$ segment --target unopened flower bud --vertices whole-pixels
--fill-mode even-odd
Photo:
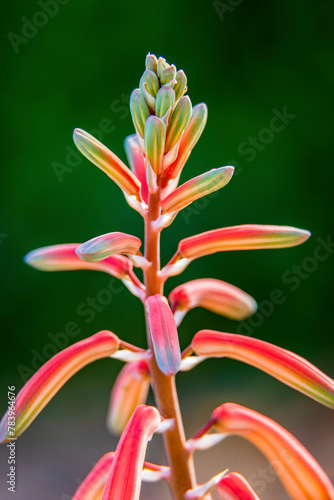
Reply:
[[[159,118],[154,116],[148,118],[146,123],[144,139],[145,143],[145,153],[148,160],[153,170],[157,175],[161,173],[162,167],[162,163],[165,145],[165,125],[163,121]]]
[[[176,74],[176,83],[174,87],[174,89],[176,97],[176,101],[181,98],[186,91],[187,89],[186,85],[187,83],[187,78],[183,70],[179,70]]]
[[[175,93],[173,89],[169,87],[162,87],[158,92],[156,97],[155,110],[155,114],[160,118],[164,117],[168,110],[174,107],[175,99]]]
[[[172,149],[177,143],[181,137],[183,132],[187,126],[191,117],[192,109],[192,105],[189,97],[184,95],[179,101],[175,108],[170,120],[167,131],[166,142],[166,152]]]
[[[176,73],[176,69],[175,65],[169,65],[171,66],[167,67],[161,71],[161,73],[160,80],[162,85],[169,83],[171,80],[175,79]]]
[[[137,130],[141,137],[144,137],[145,124],[147,119],[150,115],[149,109],[146,103],[145,99],[143,95],[139,89],[135,89],[132,93],[130,99],[130,109],[132,117],[133,122]]]
[[[158,61],[155,55],[153,54],[148,53],[146,57],[146,68],[155,72],[156,74],[157,69],[157,65]]]

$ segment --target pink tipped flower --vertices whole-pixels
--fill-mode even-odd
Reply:
[[[166,298],[158,294],[148,298],[145,303],[146,307],[149,332],[158,366],[163,373],[168,376],[175,375],[179,369],[181,361],[181,356],[178,335],[175,320]]]
[[[150,406],[141,405],[137,407],[123,433],[117,447],[103,495],[101,500],[138,500],[140,495],[141,483],[141,478],[145,455],[148,442],[161,423],[160,415],[157,409]]]
[[[76,145],[80,152],[89,160],[104,172],[129,196],[134,196],[139,201],[141,201],[140,192],[141,186],[139,181],[135,175],[131,171],[119,158],[95,138],[83,130],[76,128],[74,131],[73,138]]]
[[[334,489],[328,477],[316,461],[296,438],[274,421],[254,411],[239,405],[231,403],[225,403],[214,410],[211,421],[218,432],[228,435],[237,435],[247,439],[260,449],[271,463],[290,497],[295,500],[334,500]]]
[[[121,434],[137,406],[146,402],[150,386],[150,377],[148,365],[145,360],[135,362],[127,363],[120,372],[113,387],[110,400],[107,421],[107,426],[110,431],[117,435]]]
[[[201,307],[234,320],[242,320],[254,313],[257,307],[255,300],[249,295],[238,288],[232,285],[222,281],[214,279],[198,279],[183,284],[177,287],[170,293],[169,298],[171,306],[177,325],[180,324],[183,318],[188,311],[196,307]]]
[[[219,190],[229,182],[233,174],[234,168],[230,166],[213,169],[192,179],[178,187],[178,188],[162,200],[162,210],[166,213],[171,213],[180,211],[194,201],[202,197]]]
[[[202,330],[197,333],[193,339],[191,346],[197,355],[202,356],[227,357],[241,361],[256,367],[269,374],[289,386],[303,393],[321,403],[331,408],[334,408],[334,380],[327,376],[317,368],[303,358],[291,352],[264,341],[236,334],[224,333],[208,330]]]
[[[291,247],[299,245],[308,239],[310,235],[309,231],[287,226],[257,225],[241,225],[212,230],[193,236],[184,239],[179,242],[178,249],[176,253],[168,264],[162,271],[162,275],[169,276],[182,272],[191,261],[197,258],[213,254],[217,252],[237,250],[248,250],[269,249]]]
[[[216,486],[216,491],[219,497],[223,500],[260,500],[258,496],[243,476],[237,473],[232,472],[226,475],[220,479]]]
[[[82,270],[89,270],[105,272],[121,280],[129,288],[131,292],[140,297],[142,296],[145,289],[143,285],[138,279],[133,270],[133,264],[129,259],[122,255],[114,255],[100,262],[86,262],[79,258],[76,252],[80,244],[61,244],[41,248],[31,251],[25,256],[24,261],[29,265],[41,271],[59,271]]]
[[[141,189],[140,193],[143,200],[147,203],[148,199],[148,188],[146,176],[146,169],[144,156],[142,151],[139,145],[136,135],[129,135],[125,140],[125,149],[129,164],[133,172],[140,182],[141,184]]]
[[[180,143],[176,160],[169,166],[168,166],[164,172],[164,180],[163,187],[167,186],[170,180],[178,179],[183,168],[193,148],[199,139],[205,127],[207,119],[207,106],[203,103],[202,103],[195,106],[192,110],[192,115],[188,125],[183,134]]]
[[[77,248],[76,252],[80,259],[90,262],[97,262],[105,259],[114,254],[119,254],[134,255],[138,253],[141,245],[141,240],[135,236],[120,232],[112,232],[93,238],[82,244]]]
[[[69,379],[82,368],[96,360],[109,357],[118,350],[120,342],[117,336],[109,331],[102,331],[65,349],[54,356],[41,367],[31,378],[21,390],[17,396],[16,401],[16,408],[15,437],[19,436],[31,423],[52,398]],[[9,433],[7,412],[0,423],[0,442],[9,441],[13,439],[13,435]]]

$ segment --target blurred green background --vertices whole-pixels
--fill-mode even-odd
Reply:
[[[194,262],[181,276],[170,279],[166,287],[166,295],[179,283],[200,277],[216,277],[237,285],[255,297],[261,307],[255,318],[241,325],[199,309],[189,313],[179,330],[182,347],[186,347],[197,330],[204,328],[249,334],[298,352],[333,376],[333,208],[332,124],[334,71],[332,22],[334,11],[333,3],[316,4],[310,0],[266,2],[229,1],[109,2],[86,0],[19,1],[7,3],[0,21],[2,30],[2,141],[0,253],[2,282],[0,307],[2,331],[0,403],[2,413],[7,405],[7,385],[15,385],[19,391],[26,375],[35,371],[34,360],[44,361],[57,350],[51,336],[64,331],[68,322],[76,322],[77,333],[69,342],[78,341],[102,329],[110,329],[124,340],[145,346],[144,322],[141,304],[123,288],[106,301],[102,290],[117,284],[109,276],[94,272],[40,273],[26,266],[21,259],[32,249],[56,243],[80,242],[110,231],[124,231],[143,237],[142,220],[125,202],[121,191],[100,171],[75,151],[71,131],[77,126],[94,134],[124,161],[123,139],[133,131],[128,102],[131,91],[138,85],[148,50],[185,70],[192,103],[206,102],[209,110],[208,124],[182,175],[182,181],[215,167],[231,164],[237,168],[233,180],[216,196],[210,197],[179,214],[173,225],[162,233],[162,260],[167,262],[182,237],[223,226],[246,223],[291,225],[311,230],[313,236],[304,245],[291,249],[217,254]],[[75,491],[74,476],[84,477],[92,460],[115,446],[103,429],[108,394],[121,363],[102,361],[87,368],[64,388],[22,439],[20,462],[21,477],[18,498],[65,499],[61,494]],[[213,399],[203,410],[206,419],[214,406],[229,398],[268,414],[293,430],[304,424],[306,444],[323,442],[328,474],[334,475],[333,459],[328,461],[328,444],[325,425],[331,413],[253,369],[235,362],[214,360],[178,378],[184,406],[191,408],[194,431],[204,420],[194,418],[197,397]],[[39,473],[39,481],[32,481],[28,463],[51,470],[42,450],[43,442],[55,466],[49,478]],[[312,417],[324,422],[324,432],[312,441]],[[86,310],[89,298],[96,299],[98,310],[88,316],[77,312]],[[273,304],[273,290],[281,290],[281,304]],[[269,487],[262,498],[277,498]],[[50,451],[55,444],[56,435],[60,456]],[[274,116],[286,116],[274,122]]]

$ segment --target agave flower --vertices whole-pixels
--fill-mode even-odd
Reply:
[[[120,280],[143,304],[146,321],[147,345],[142,347],[132,345],[108,330],[101,331],[64,349],[39,369],[21,390],[16,399],[16,427],[12,427],[13,411],[9,408],[0,425],[1,442],[7,442],[23,433],[70,377],[90,363],[103,358],[115,358],[124,362],[111,393],[107,424],[109,431],[121,435],[115,451],[109,450],[98,462],[74,494],[73,500],[139,500],[142,481],[167,481],[174,500],[211,499],[212,490],[223,500],[260,500],[246,479],[237,472],[228,472],[226,456],[221,472],[201,484],[197,483],[193,452],[213,446],[227,436],[235,434],[247,439],[260,449],[273,465],[280,460],[277,472],[289,496],[296,500],[334,500],[334,488],[322,468],[296,438],[274,421],[255,411],[232,403],[225,403],[213,411],[211,418],[197,434],[187,441],[178,399],[175,377],[180,371],[189,370],[209,357],[228,357],[255,367],[330,408],[334,408],[334,381],[311,363],[291,352],[268,342],[230,333],[202,330],[196,333],[191,343],[182,353],[177,328],[187,312],[198,306],[235,320],[243,320],[256,310],[256,302],[250,295],[231,284],[211,278],[194,279],[178,286],[169,294],[169,301],[164,295],[164,286],[167,279],[182,272],[193,260],[218,252],[293,247],[306,241],[310,235],[309,231],[287,226],[253,224],[216,228],[181,240],[173,257],[162,268],[160,260],[160,238],[162,230],[172,223],[177,214],[194,201],[224,187],[230,182],[234,170],[232,166],[213,168],[178,185],[182,171],[206,124],[208,107],[203,103],[193,105],[187,93],[187,78],[183,70],[152,54],[147,54],[145,70],[130,98],[130,108],[135,133],[126,138],[125,146],[129,167],[105,146],[89,134],[78,128],[74,130],[74,141],[81,153],[108,176],[122,191],[129,205],[142,215],[145,228],[144,242],[136,235],[114,231],[98,236],[87,235],[87,242],[49,246],[31,252],[25,257],[26,264],[43,271],[84,270],[102,271]],[[153,434],[162,432],[167,461],[166,466],[145,462],[146,449]],[[151,386],[156,407],[145,404]],[[143,280],[139,279],[136,272],[142,272]]]

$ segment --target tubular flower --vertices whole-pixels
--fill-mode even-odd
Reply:
[[[84,131],[78,128],[74,130],[73,138],[77,147],[82,154],[110,177],[122,190],[126,195],[135,197],[139,201],[141,201],[140,192],[141,186],[139,181],[131,171],[118,157],[91,135]]]
[[[234,320],[243,320],[255,312],[257,308],[255,300],[249,295],[238,288],[232,285],[222,281],[214,279],[198,279],[183,284],[175,288],[169,295],[169,300],[177,325],[179,325],[188,311],[196,307],[201,307]]]
[[[282,248],[297,246],[307,240],[310,236],[310,232],[293,227],[283,226],[259,225],[242,225],[222,228],[209,231],[184,239],[179,242],[178,249],[176,253],[163,271],[165,275],[172,274],[174,270],[169,268],[176,265],[177,270],[184,268],[194,259],[213,254],[217,252],[239,250],[252,250]]]
[[[289,386],[303,393],[317,401],[331,408],[334,408],[334,380],[326,375],[313,365],[303,358],[290,351],[286,350],[264,341],[236,334],[224,333],[208,330],[201,330],[195,336],[191,344],[194,351],[197,355],[203,356],[226,357],[238,360],[244,362],[262,370]]]
[[[112,232],[94,238],[82,244],[77,248],[76,252],[80,259],[90,262],[98,262],[107,258],[114,254],[124,254],[129,255],[134,254],[138,254],[141,244],[141,240],[135,236],[119,232]]]
[[[141,477],[147,445],[153,434],[158,428],[161,422],[160,414],[156,408],[144,405],[140,405],[136,409],[126,427],[118,444],[113,460],[105,488],[103,492],[102,500],[113,500],[117,499],[128,500],[139,500],[141,484]]]
[[[31,423],[52,398],[69,379],[82,368],[96,360],[109,357],[118,350],[120,342],[117,336],[109,331],[102,331],[63,350],[54,356],[41,367],[31,378],[18,394],[16,400],[16,410],[15,437],[19,436]],[[13,438],[8,425],[8,411],[2,419],[0,426],[0,442],[11,441]]]
[[[200,198],[218,190],[225,186],[231,179],[234,169],[233,167],[229,166],[225,167],[222,167],[218,169],[213,169],[190,180],[179,187],[162,200],[162,209],[164,213],[169,213],[178,212],[194,201]]]
[[[145,303],[146,307],[148,327],[157,363],[161,371],[166,375],[175,375],[179,369],[181,360],[181,355],[177,330],[173,315],[166,298],[157,294],[148,298]]]
[[[139,361],[125,364],[118,376],[112,390],[107,420],[107,426],[110,431],[117,435],[121,434],[137,406],[146,402],[150,386],[150,377],[148,365],[144,359]]]
[[[105,259],[100,262],[87,262],[78,257],[77,250],[80,244],[63,244],[44,247],[30,252],[25,256],[24,261],[29,265],[41,271],[59,271],[82,270],[89,270],[105,272],[121,280],[130,290],[136,296],[142,297],[145,290],[145,288],[133,271],[133,264],[129,259],[122,255],[114,255]]]
[[[271,463],[290,497],[295,500],[334,500],[334,488],[324,471],[316,461],[296,438],[274,421],[254,411],[239,405],[231,403],[225,403],[214,410],[211,421],[218,432],[228,435],[237,435],[247,439],[260,449]]]
[[[232,472],[226,475],[220,479],[216,486],[216,490],[219,497],[223,500],[260,500],[258,496],[243,476],[237,473]]]

